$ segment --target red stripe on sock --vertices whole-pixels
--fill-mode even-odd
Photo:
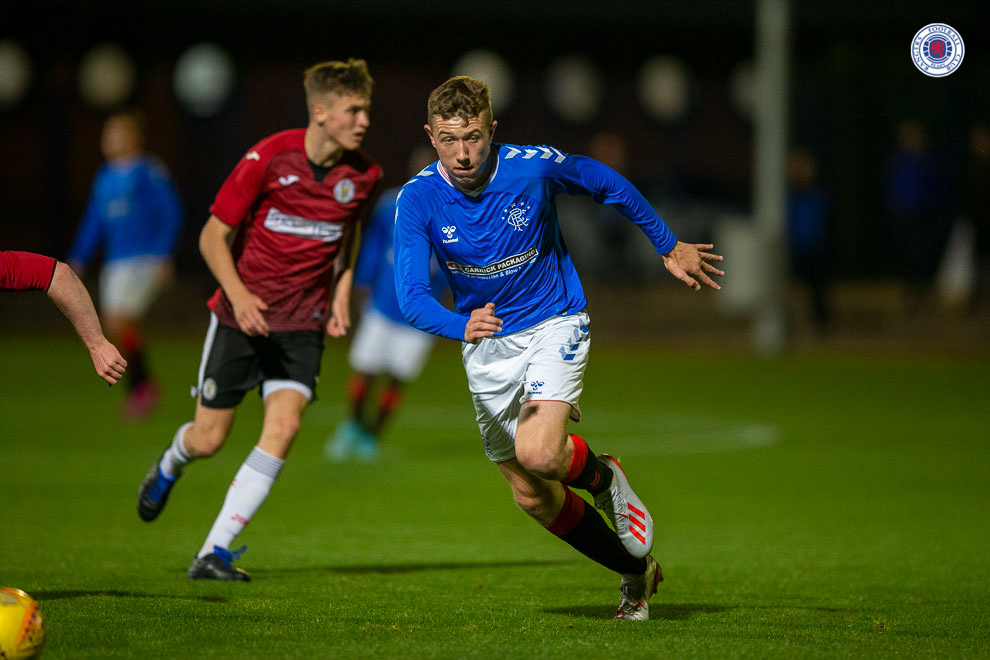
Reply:
[[[585,511],[585,501],[571,490],[564,485],[565,495],[565,499],[561,510],[553,522],[547,529],[553,534],[558,537],[562,537],[568,533],[574,528],[584,515]]]
[[[348,381],[348,393],[352,401],[365,398],[367,394],[368,386],[366,381],[360,375],[354,374]]]
[[[142,340],[141,333],[134,327],[129,325],[122,330],[120,339],[121,349],[125,354],[132,354],[140,350],[142,346]]]
[[[392,388],[384,389],[380,397],[380,404],[382,408],[389,410],[395,409],[400,401],[401,393],[397,390]]]
[[[571,482],[580,476],[586,465],[588,450],[586,442],[579,436],[575,434],[571,434],[571,438],[574,445],[574,451],[567,473],[561,481],[565,483]]]

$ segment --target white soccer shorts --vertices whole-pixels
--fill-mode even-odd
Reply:
[[[583,380],[590,344],[590,318],[584,311],[570,316],[554,316],[528,329],[505,336],[486,338],[476,344],[462,343],[462,357],[476,411],[476,417],[487,457],[494,462],[504,462],[515,457],[514,443],[518,418],[523,403],[533,400],[564,401],[571,405],[571,420],[580,421],[579,399],[583,389]]]
[[[102,312],[134,319],[141,318],[145,313],[161,289],[164,258],[157,256],[138,256],[105,263],[100,273],[100,307]]]
[[[433,336],[407,324],[395,322],[369,306],[363,312],[349,350],[349,364],[357,372],[374,375],[381,374],[388,374],[404,382],[412,381],[421,373],[435,340]]]

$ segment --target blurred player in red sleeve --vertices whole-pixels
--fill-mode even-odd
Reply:
[[[123,375],[127,364],[114,345],[107,340],[103,333],[98,316],[86,288],[68,265],[51,257],[28,252],[12,251],[0,251],[0,291],[23,291],[36,290],[45,291],[72,323],[88,349],[98,375],[113,386]]]
[[[223,446],[233,424],[236,409],[247,392],[259,387],[265,410],[259,441],[238,471],[213,526],[187,572],[191,579],[247,581],[247,573],[230,565],[242,550],[231,550],[231,544],[264,502],[281,470],[298,429],[304,409],[314,399],[325,334],[338,339],[348,331],[353,241],[363,214],[382,174],[379,166],[359,150],[368,127],[372,80],[363,59],[320,63],[303,73],[309,121],[307,128],[278,132],[249,148],[220,189],[199,239],[200,251],[220,286],[209,301],[211,316],[199,371],[195,419],[181,426],[140,487],[138,505],[140,517],[148,522],[158,517],[177,478],[192,459],[211,457]]]

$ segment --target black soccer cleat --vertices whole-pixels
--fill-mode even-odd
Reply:
[[[168,496],[178,477],[168,478],[161,471],[160,466],[161,456],[148,472],[141,484],[138,494],[138,513],[142,520],[150,522],[157,518],[166,504]]]
[[[251,581],[249,576],[243,569],[232,567],[231,561],[238,558],[246,549],[246,545],[234,552],[214,545],[214,552],[202,557],[195,557],[188,570],[187,574],[190,579],[205,579],[225,581]]]

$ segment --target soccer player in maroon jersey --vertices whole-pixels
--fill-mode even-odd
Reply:
[[[198,398],[194,420],[181,426],[159,460],[152,467],[139,489],[138,512],[148,522],[158,517],[174,484],[188,461],[212,456],[224,445],[243,395],[259,386],[264,405],[264,418],[259,440],[237,473],[214,524],[188,571],[189,578],[248,581],[247,573],[230,565],[244,549],[231,551],[230,545],[264,502],[282,468],[308,403],[314,398],[325,333],[339,339],[350,327],[351,247],[363,213],[382,174],[379,166],[358,150],[368,128],[372,80],[363,59],[320,63],[304,71],[304,85],[309,113],[308,127],[274,134],[250,148],[221,187],[199,239],[201,253],[220,286],[208,303],[212,312],[199,371]]]
[[[64,314],[69,318],[88,350],[98,375],[112,386],[124,375],[127,363],[113,344],[104,336],[98,316],[88,292],[83,284],[68,265],[51,257],[30,252],[12,251],[0,251],[0,291],[14,291],[41,290],[46,292]]]

